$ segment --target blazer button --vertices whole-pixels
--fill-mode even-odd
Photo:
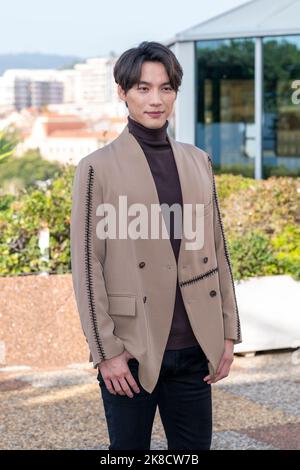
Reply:
[[[144,267],[146,263],[142,261],[142,262],[139,263],[139,267],[142,268]]]
[[[217,294],[215,290],[211,290],[213,291],[210,291],[210,296],[213,297],[217,295],[215,294]]]
[[[208,261],[208,257],[204,257],[203,260],[204,263],[207,263]]]
[[[145,303],[147,298],[145,295],[143,298],[143,302]]]

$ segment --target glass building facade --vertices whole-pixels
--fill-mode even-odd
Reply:
[[[196,65],[195,69],[196,115],[195,144],[212,154],[215,166],[221,170],[239,170],[250,176],[254,176],[256,144],[255,119],[255,38],[238,38],[234,39],[202,40],[195,43]],[[300,174],[300,106],[297,102],[297,80],[300,80],[300,36],[277,36],[263,38],[263,104],[262,151],[263,178],[280,170],[285,174]]]
[[[293,98],[295,94],[295,83],[298,79],[300,89],[300,36],[286,36],[284,37],[268,37],[263,39],[263,45],[264,63],[263,67],[264,81],[264,104],[263,139],[263,164],[270,166],[282,166],[292,170],[296,170],[300,168],[300,102],[298,105]]]

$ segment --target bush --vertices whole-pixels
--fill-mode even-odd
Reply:
[[[0,276],[39,272],[45,269],[50,272],[62,273],[70,271],[71,266],[70,255],[70,223],[71,201],[71,191],[74,172],[74,167],[66,166],[63,176],[54,179],[47,189],[37,189],[32,187],[18,197],[12,199],[9,205],[6,200],[6,208],[0,212]],[[39,230],[45,227],[49,227],[50,233],[50,261],[47,265],[42,261],[38,241]]]
[[[231,255],[233,275],[236,280],[245,279],[255,276],[260,276],[278,274],[278,268],[274,254],[272,252],[269,238],[263,233],[259,231],[246,233],[244,236],[237,239],[228,241],[228,245]]]
[[[299,226],[300,220],[300,179],[288,177],[272,177],[267,180],[252,180],[247,189],[242,189],[230,194],[222,202],[221,211],[224,217],[224,225],[231,237],[235,239],[241,237],[247,233],[259,230],[270,237],[280,235],[287,225]]]
[[[4,163],[0,165],[0,185],[2,194],[13,191],[15,193],[21,192],[24,189],[28,189],[33,186],[37,187],[37,181],[44,181],[60,175],[63,170],[63,166],[56,162],[50,162],[42,158],[37,150],[29,150],[21,157],[17,157],[11,158]]]
[[[251,178],[240,176],[242,175],[224,174],[216,175],[216,183],[218,191],[218,197],[221,204],[228,198],[232,195],[236,195],[238,192],[248,190],[248,188],[255,187],[259,185],[259,181],[255,180]]]
[[[231,256],[233,272],[236,279],[244,279],[255,276],[282,274],[289,274],[296,280],[300,280],[300,178],[278,177],[272,177],[267,180],[249,180],[245,187],[239,177],[232,177],[238,181],[235,188],[230,176],[228,185],[227,175],[216,176],[218,192],[228,194],[222,199],[221,208],[228,245]],[[235,191],[226,190],[233,186]]]
[[[252,276],[260,276],[276,274],[289,274],[296,279],[300,280],[300,179],[288,177],[271,177],[267,180],[256,180],[238,175],[216,175],[216,182],[227,241],[235,279],[246,279]],[[74,171],[74,166],[65,166],[62,175],[54,178],[48,187],[43,189],[32,186],[18,196],[0,196],[0,276],[26,273],[35,273],[45,269],[50,272],[63,273],[71,270],[70,249],[70,232],[71,196]],[[50,260],[47,265],[42,261],[38,244],[39,230],[47,225],[50,230]]]
[[[300,226],[287,225],[284,229],[282,233],[272,239],[271,241],[276,260],[282,271],[283,272],[291,274],[295,279],[300,279]]]

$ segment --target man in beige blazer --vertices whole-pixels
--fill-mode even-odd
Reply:
[[[143,42],[137,47],[124,52],[115,64],[114,75],[120,97],[129,109],[128,124],[114,141],[82,158],[77,167],[74,179],[71,221],[71,249],[73,285],[83,331],[90,350],[90,359],[98,373],[110,438],[110,449],[149,449],[155,411],[158,406],[168,442],[168,449],[184,449],[197,450],[210,448],[212,431],[211,384],[228,376],[233,359],[233,345],[242,342],[240,323],[229,255],[222,222],[211,158],[205,151],[190,144],[177,141],[167,134],[166,130],[183,74],[182,68],[171,50],[157,42]],[[180,237],[170,236],[169,219],[161,204],[166,201],[180,201],[174,212],[177,226],[182,229]]]

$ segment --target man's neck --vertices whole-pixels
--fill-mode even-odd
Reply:
[[[142,139],[157,141],[167,141],[167,135],[168,119],[162,127],[158,128],[149,128],[138,122],[128,115],[128,124],[129,132]]]

